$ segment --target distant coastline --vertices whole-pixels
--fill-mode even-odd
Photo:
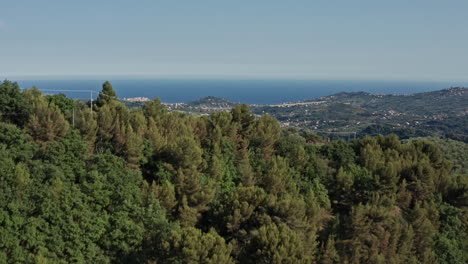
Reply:
[[[439,90],[451,87],[468,87],[468,82],[398,81],[384,81],[336,80],[320,80],[256,79],[132,79],[124,80],[120,79],[114,80],[110,79],[120,99],[125,98],[145,97],[151,99],[158,97],[166,103],[190,102],[206,96],[212,96],[224,98],[231,101],[253,104],[275,104],[307,100],[342,92],[367,92],[375,94],[409,94]],[[41,89],[58,90],[49,93],[60,93],[60,90],[90,90],[99,91],[104,80],[20,80],[10,79],[18,82],[21,88],[28,88],[35,86]],[[89,98],[89,94],[81,92],[64,92],[68,97],[85,99]]]

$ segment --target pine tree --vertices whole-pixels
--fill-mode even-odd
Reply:
[[[277,225],[273,223],[268,225],[262,226],[259,230],[254,232],[252,240],[248,246],[247,255],[241,257],[241,262],[246,263],[288,263],[292,264],[299,263],[310,263],[314,261],[314,257],[311,252],[296,233],[285,225],[281,224]]]
[[[161,205],[166,211],[166,213],[167,217],[171,219],[177,204],[176,196],[175,191],[175,186],[167,180],[162,183],[162,185],[158,185],[154,182],[152,183],[150,189],[151,187],[150,192],[154,194],[155,196],[159,201]]]
[[[88,149],[87,153],[90,155],[94,152],[95,148],[95,144],[97,139],[98,125],[95,112],[87,110],[88,109],[84,109],[78,113],[77,124],[76,126],[80,131],[83,137],[87,144],[88,148]]]
[[[293,181],[289,171],[289,167],[285,159],[278,157],[274,157],[267,165],[268,168],[262,177],[260,184],[267,192],[278,196],[282,196],[288,193],[294,194],[297,192],[297,188]]]
[[[250,154],[247,147],[247,143],[244,141],[241,142],[241,147],[238,152],[237,168],[239,169],[242,185],[247,187],[255,185],[257,180],[254,175],[253,169],[250,163]]]
[[[148,119],[152,118],[154,120],[159,120],[167,111],[163,104],[161,102],[159,98],[155,98],[154,100],[145,104],[143,108],[143,112],[146,118]]]
[[[167,242],[166,242],[159,247],[162,254],[157,258],[158,262],[165,263],[185,263],[192,264],[199,263],[216,264],[221,263],[230,264],[234,262],[230,255],[232,248],[231,244],[226,244],[225,240],[214,230],[212,228],[208,233],[204,233],[198,229],[191,227],[184,227],[179,230],[172,232]]]
[[[33,109],[33,113],[27,125],[27,128],[30,134],[35,140],[38,143],[44,148],[48,143],[59,140],[65,136],[69,128],[69,125],[58,107],[52,104],[48,105],[44,98],[41,96],[35,98],[32,109]]]
[[[117,100],[116,93],[112,86],[112,84],[108,81],[107,81],[103,83],[101,92],[99,93],[96,104],[99,107],[101,107],[105,105],[116,101]]]
[[[232,121],[238,124],[239,124],[238,130],[237,133],[241,138],[239,139],[250,139],[250,138],[252,134],[255,123],[255,116],[251,114],[249,109],[247,105],[243,104],[241,105],[236,107],[231,110],[232,117]]]
[[[252,144],[257,145],[261,152],[264,160],[269,160],[272,156],[275,151],[274,147],[280,137],[281,133],[281,129],[278,121],[273,117],[269,115],[264,115],[260,117],[257,123],[252,141]]]
[[[411,222],[414,232],[414,243],[418,260],[424,263],[436,263],[436,258],[435,253],[433,250],[433,240],[437,231],[435,226],[433,224],[428,218],[427,209],[422,207],[420,202],[418,202],[412,211],[411,216]]]
[[[165,138],[161,135],[161,132],[153,118],[150,117],[148,120],[148,123],[146,132],[144,138],[147,139],[150,143],[155,152],[161,151],[167,143]]]
[[[340,259],[337,251],[335,247],[335,241],[333,236],[330,236],[327,241],[325,246],[322,250],[322,255],[321,255],[319,263],[324,264],[338,264]]]
[[[97,115],[97,127],[96,150],[97,153],[103,153],[106,149],[110,149],[111,145],[110,143],[113,137],[116,124],[116,118],[115,109],[109,104],[101,106]]]
[[[16,82],[12,82],[5,80],[0,85],[0,121],[10,122],[22,127],[28,122],[31,111],[31,106],[26,99],[21,93],[19,86]]]
[[[127,161],[130,168],[134,168],[135,169],[139,168],[141,159],[143,158],[142,153],[143,155],[143,149],[144,147],[142,138],[137,134],[133,131],[132,127],[128,125],[125,137],[124,149],[123,154]]]

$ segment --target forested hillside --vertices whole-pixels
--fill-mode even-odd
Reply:
[[[282,128],[276,119],[268,115],[254,116],[246,105],[238,105],[230,111],[216,112],[209,116],[197,116],[168,111],[157,99],[140,108],[129,109],[118,101],[110,83],[104,83],[102,92],[92,106],[58,95],[43,95],[37,88],[21,91],[16,83],[4,81],[0,87],[0,263],[435,263],[468,263],[467,211],[468,201],[468,177],[458,164],[446,159],[436,143],[426,140],[400,141],[395,135],[364,138],[350,142],[336,141],[326,144],[314,144],[318,135],[292,128]],[[457,161],[460,147],[451,153]]]
[[[367,136],[388,135],[393,133],[404,139],[415,137],[437,137],[448,138],[468,143],[468,88],[451,88],[441,90],[407,95],[373,94],[362,92],[343,92],[327,96],[304,101],[284,103],[271,105],[249,105],[251,112],[257,115],[269,114],[279,120],[283,126],[290,126],[302,129],[310,129],[325,137],[340,138],[345,138],[355,134],[360,138]],[[240,104],[214,97],[207,97],[193,102],[166,104],[171,111],[180,111],[195,114],[207,114],[212,112],[229,110]]]

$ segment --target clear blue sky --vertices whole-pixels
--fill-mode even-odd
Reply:
[[[130,75],[161,76],[226,76],[337,79],[450,80],[455,81],[468,80],[468,1],[464,0],[325,0],[321,1],[307,0],[276,1],[272,0],[210,0],[126,1],[82,0],[78,1],[54,0],[0,0],[0,78],[29,75],[51,76],[126,76]]]

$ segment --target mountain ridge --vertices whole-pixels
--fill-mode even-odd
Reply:
[[[420,93],[399,95],[393,94],[373,94],[366,92],[342,92],[327,96],[307,100],[267,105],[249,104],[251,112],[257,115],[270,114],[279,120],[283,126],[289,126],[309,129],[313,131],[346,132],[368,135],[396,133],[403,138],[418,136],[450,137],[457,140],[468,141],[468,124],[464,119],[468,119],[468,88],[453,87],[440,90]],[[219,111],[228,111],[239,104],[225,99],[209,96],[189,103],[167,104],[169,109],[188,113],[205,115]]]
[[[322,101],[328,101],[352,98],[361,96],[375,99],[379,99],[392,97],[399,98],[413,97],[432,96],[436,95],[439,96],[444,96],[448,97],[453,96],[468,96],[468,88],[462,87],[452,87],[444,89],[432,91],[415,93],[409,94],[376,94],[362,91],[354,92],[340,92],[325,96],[296,101],[278,103],[276,104],[247,104],[250,105],[278,105],[296,103],[302,103]],[[193,105],[208,104],[214,103],[217,104],[222,103],[235,105],[242,104],[242,102],[235,102],[224,98],[213,96],[205,96],[193,101],[185,103],[178,103],[181,104]]]

